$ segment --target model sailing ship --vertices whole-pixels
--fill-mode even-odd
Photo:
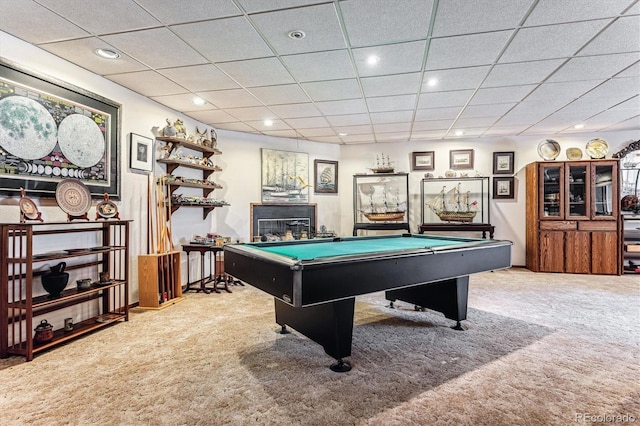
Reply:
[[[388,154],[385,159],[384,154],[379,155],[381,156],[376,155],[376,163],[375,167],[369,168],[375,173],[394,173],[394,168],[392,163],[394,162],[390,161]]]
[[[367,210],[362,212],[367,219],[371,221],[396,221],[401,220],[404,218],[406,210],[402,208],[402,204],[399,199],[399,192],[396,188],[396,194],[391,194],[386,184],[383,185],[382,197],[376,200],[375,201],[373,195],[375,191],[375,187],[371,186],[369,191],[367,192],[369,196],[369,206]]]
[[[436,195],[425,203],[442,221],[449,222],[454,222],[471,223],[476,216],[478,203],[477,201],[471,201],[469,197],[469,191],[463,193],[460,189],[461,184],[459,183],[447,192],[444,185],[442,190]]]

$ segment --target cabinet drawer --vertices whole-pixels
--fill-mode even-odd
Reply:
[[[541,221],[539,226],[540,230],[574,230],[578,229],[577,221]]]
[[[581,222],[577,225],[579,230],[588,231],[617,231],[617,222],[613,221],[589,221],[587,222]]]

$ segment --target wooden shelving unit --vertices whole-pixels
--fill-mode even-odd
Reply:
[[[11,355],[22,355],[30,362],[35,354],[122,320],[127,321],[129,314],[128,275],[129,271],[129,220],[111,220],[98,222],[19,223],[0,223],[0,357],[5,358]],[[38,295],[42,272],[37,270],[51,261],[66,261],[69,265],[65,271],[89,273],[98,281],[99,272],[108,272],[111,279],[106,285],[95,283],[88,289],[78,290],[74,285],[74,280],[70,279],[67,287],[60,296]],[[68,331],[54,325],[54,338],[44,343],[34,342],[33,328],[45,314],[63,310],[79,304],[85,304],[86,317],[74,318],[73,329]],[[95,240],[95,246],[83,248],[66,248],[50,252],[42,252],[44,240],[57,238],[62,241]]]

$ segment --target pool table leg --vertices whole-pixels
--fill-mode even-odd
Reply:
[[[458,323],[453,328],[459,330],[463,330],[460,321],[465,320],[467,313],[468,290],[469,276],[465,276],[456,278],[388,291],[385,292],[386,299],[391,301],[400,300],[443,313],[445,317],[456,321]]]
[[[327,354],[338,361],[330,367],[334,371],[342,372],[351,370],[350,364],[342,359],[351,355],[355,298],[351,298],[305,307],[294,307],[274,297],[276,316],[276,321],[283,329],[287,325],[314,341],[322,346]]]

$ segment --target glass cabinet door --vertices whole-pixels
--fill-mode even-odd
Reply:
[[[590,203],[589,182],[588,163],[572,163],[567,165],[566,174],[566,188],[568,188],[566,195],[566,205],[567,209],[565,215],[565,219],[589,219],[590,213],[589,209]]]
[[[541,209],[540,214],[540,219],[562,219],[564,214],[562,191],[562,184],[564,176],[564,168],[560,165],[552,165],[547,163],[543,163],[539,165],[541,177],[540,182],[541,187],[539,192],[541,199],[539,203]]]
[[[609,162],[597,163],[592,165],[593,193],[593,204],[592,219],[616,219],[618,212],[618,205],[613,203],[614,195],[618,192],[617,183],[617,177],[615,174],[615,168],[613,164]]]

